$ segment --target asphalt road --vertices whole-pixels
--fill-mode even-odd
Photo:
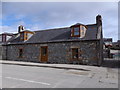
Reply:
[[[118,87],[117,78],[116,74],[117,74],[116,70],[107,69],[103,69],[98,72],[97,71],[99,70],[91,71],[93,72],[88,71],[72,70],[68,70],[62,69],[38,67],[27,66],[11,65],[3,64],[2,67],[2,76],[1,75],[0,77],[2,77],[2,84],[2,88],[116,88]],[[109,78],[110,75],[110,79],[105,79],[108,78]],[[108,77],[105,76],[107,75]]]

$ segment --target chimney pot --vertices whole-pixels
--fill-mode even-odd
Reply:
[[[97,15],[96,18],[96,24],[98,25],[102,25],[102,19],[101,15]]]
[[[23,29],[24,31],[24,28],[21,24],[18,28],[18,30],[19,34]]]

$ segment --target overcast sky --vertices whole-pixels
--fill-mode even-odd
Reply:
[[[114,41],[117,41],[118,37],[118,3],[116,2],[55,2],[57,3],[53,2],[2,2],[2,19],[0,16],[0,20],[2,20],[2,25],[0,25],[0,28],[2,28],[2,32],[8,32],[13,33],[17,32],[17,29],[19,25],[23,25],[26,29],[29,29],[33,31],[45,29],[56,28],[64,27],[68,27],[76,23],[82,23],[86,25],[89,24],[95,24],[96,22],[96,17],[99,13],[102,17],[103,23],[103,36],[107,38],[112,37]]]

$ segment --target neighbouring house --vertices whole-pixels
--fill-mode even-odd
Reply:
[[[76,64],[98,65],[102,65],[101,64],[103,60],[103,45],[102,26],[102,19],[101,15],[97,15],[99,16],[96,16],[96,23],[94,24],[85,25],[80,23],[75,24],[68,27],[59,28],[44,30],[34,31],[26,30],[21,24],[18,28],[18,33],[12,35],[12,36],[6,43],[2,44],[3,50],[2,59],[14,60],[21,61],[35,62],[46,63],[60,63],[67,64],[71,63]]]
[[[103,38],[103,57],[106,58],[112,58],[112,54],[110,53],[110,49],[112,46],[112,38]]]
[[[0,35],[0,61],[2,58],[3,51],[2,44],[8,43],[7,42],[11,37],[12,39],[13,34],[11,33],[3,33],[1,34]]]
[[[118,42],[113,42],[112,45],[113,46],[109,49],[111,49],[110,52],[113,56],[113,58],[120,59],[120,40],[116,41]]]
[[[13,34],[11,33],[4,33],[0,34],[0,44],[8,42],[9,39],[12,38]]]
[[[113,49],[120,50],[120,40],[116,41],[118,42],[113,42],[112,45],[111,49]]]
[[[120,58],[120,40],[116,41],[118,42],[114,42],[113,43],[112,38],[103,38],[103,54],[104,58]]]

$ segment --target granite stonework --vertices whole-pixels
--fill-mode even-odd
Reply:
[[[2,45],[0,45],[0,61],[2,58]]]
[[[23,30],[23,26],[21,24],[18,28],[18,33],[12,34],[12,37],[1,46],[3,46],[2,51],[3,49],[2,55],[2,59],[9,60],[25,61],[30,62],[48,63],[69,64],[78,64],[97,65],[101,65],[101,64],[103,60],[103,44],[102,25],[102,19],[101,15],[97,15],[96,18],[96,23],[94,24],[90,24],[86,25],[79,23],[77,23],[68,27],[58,28],[44,30],[32,31],[24,29]],[[33,36],[29,37],[28,33],[32,33],[32,35]],[[76,33],[75,29],[77,28],[77,35],[74,33]],[[42,54],[41,52],[42,50]]]
[[[40,50],[41,46],[48,46],[48,61],[43,63],[66,63],[64,64],[68,63],[81,64],[96,65],[100,65],[102,63],[97,61],[101,61],[100,58],[100,47],[99,40],[95,40],[97,41],[85,41],[63,42],[59,42],[39,44],[23,44],[11,45],[3,46],[4,51],[3,55],[3,59],[14,60],[22,61],[35,62],[41,62]],[[79,58],[77,60],[73,60],[72,57],[72,48],[78,48]],[[22,48],[23,48],[23,56],[21,59],[19,56],[19,49]]]

